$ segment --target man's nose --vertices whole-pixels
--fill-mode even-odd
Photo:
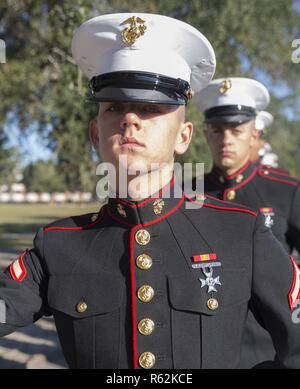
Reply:
[[[226,144],[231,144],[232,142],[232,134],[230,130],[224,130],[223,133],[223,143]]]
[[[137,114],[137,113],[130,111],[129,111],[125,113],[121,120],[121,128],[124,130],[129,127],[135,127],[136,129],[140,129],[141,127],[141,120]]]

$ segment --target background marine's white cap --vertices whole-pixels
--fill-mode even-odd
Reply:
[[[72,42],[72,53],[76,62],[84,74],[91,80],[90,87],[95,101],[123,100],[134,101],[149,101],[174,104],[185,104],[190,96],[190,88],[196,93],[207,86],[214,74],[216,63],[214,51],[210,43],[198,30],[186,23],[166,16],[150,14],[130,13],[122,13],[99,16],[85,22],[75,31]]]
[[[260,111],[259,113],[258,111],[255,121],[255,127],[257,130],[265,132],[266,128],[267,128],[273,123],[274,119],[273,115],[270,113],[266,111]]]
[[[228,78],[225,78],[213,80],[204,90],[195,95],[194,102],[199,109],[204,113],[206,123],[242,123],[254,119],[256,115],[256,111],[260,111],[267,107],[270,101],[270,96],[268,91],[264,85],[253,79],[237,77],[232,77]]]

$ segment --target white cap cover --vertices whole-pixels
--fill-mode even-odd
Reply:
[[[215,55],[211,45],[201,32],[184,22],[163,15],[122,13],[99,16],[85,22],[75,31],[72,42],[72,53],[76,62],[84,74],[90,79],[100,76],[100,89],[104,90],[99,95],[100,101],[108,98],[113,89],[118,90],[118,83],[122,90],[118,98],[118,93],[111,94],[117,98],[122,99],[128,95],[128,100],[148,100],[147,93],[143,93],[144,89],[151,91],[150,95],[155,98],[154,89],[157,93],[158,101],[174,99],[168,92],[168,88],[172,89],[165,78],[161,85],[161,77],[151,79],[151,75],[158,75],[175,80],[179,79],[185,81],[195,93],[206,87],[213,76],[216,64]],[[104,89],[101,75],[113,74],[108,77]],[[135,79],[134,74],[141,76],[146,75],[148,80]],[[129,74],[128,82],[122,83],[122,77]]]

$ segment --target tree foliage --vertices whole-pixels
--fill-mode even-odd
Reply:
[[[59,173],[59,167],[52,161],[39,161],[30,164],[24,169],[23,176],[24,176],[23,181],[25,185],[28,192],[35,192],[39,193],[46,192],[63,192],[67,190],[67,188],[62,177]]]
[[[1,98],[0,119],[3,127],[9,113],[13,113],[23,134],[29,131],[32,123],[37,121],[39,133],[43,136],[47,133],[48,145],[55,154],[64,181],[69,189],[91,189],[96,181],[95,168],[92,161],[87,129],[89,120],[95,115],[97,107],[86,103],[87,81],[75,65],[70,53],[70,44],[73,31],[84,21],[96,15],[115,12],[147,12],[158,13],[174,17],[190,23],[201,30],[210,41],[215,49],[217,60],[216,76],[249,76],[267,83],[271,91],[275,91],[270,109],[276,118],[275,123],[268,135],[275,151],[279,154],[281,165],[300,175],[300,154],[296,152],[300,144],[299,128],[300,120],[300,64],[294,64],[291,60],[293,39],[300,37],[300,16],[295,7],[295,2],[291,0],[167,0],[162,1],[154,0],[143,1],[139,0],[82,0],[61,2],[52,0],[2,0],[0,8],[0,36],[7,44],[7,64],[0,64],[0,94]],[[191,149],[180,161],[203,161],[210,167],[210,158],[202,133],[202,117],[192,105],[188,110],[188,119],[195,123],[195,135]],[[287,108],[292,115],[287,119]]]

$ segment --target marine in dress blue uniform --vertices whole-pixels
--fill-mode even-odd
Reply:
[[[266,227],[271,228],[273,233],[290,254],[295,250],[300,251],[300,188],[299,181],[278,169],[258,163],[253,164],[248,160],[229,174],[226,171],[226,154],[223,162],[217,161],[219,155],[214,152],[215,163],[211,172],[205,175],[205,192],[224,201],[239,203],[248,206],[264,215]],[[269,102],[269,94],[265,87],[255,80],[234,77],[215,80],[195,98],[197,106],[204,113],[207,131],[216,131],[223,127],[225,133],[229,128],[233,131],[239,130],[241,125],[253,122],[253,131],[269,125],[272,121],[272,117],[263,112]],[[261,328],[266,326],[260,318],[255,319],[250,312],[248,326],[245,336],[245,343],[241,367],[251,367],[273,359],[275,353],[270,336]],[[225,139],[225,134],[220,143],[220,154],[224,149],[234,151],[234,136]],[[249,159],[251,154],[250,142],[246,140],[248,147],[245,156],[249,153]],[[258,321],[262,326],[258,325]]]
[[[132,198],[111,197],[108,202],[98,213],[66,218],[46,226],[37,233],[32,249],[24,252],[0,277],[0,296],[6,307],[6,320],[0,326],[2,336],[37,320],[44,315],[53,314],[63,351],[69,366],[73,368],[176,368],[235,368],[239,365],[242,337],[249,307],[262,318],[274,340],[280,367],[295,368],[300,367],[300,328],[290,320],[300,294],[299,270],[265,224],[264,217],[247,208],[200,195],[191,198],[185,194],[175,195],[182,184],[174,176],[147,198],[134,202]],[[174,120],[175,111],[185,106],[192,96],[191,89],[197,92],[207,85],[214,73],[215,59],[212,47],[201,33],[189,25],[164,16],[145,14],[117,14],[97,17],[83,24],[75,33],[72,47],[75,60],[90,80],[91,99],[100,103],[100,123],[103,106],[108,109],[102,114],[109,118],[120,115],[123,128],[112,128],[107,139],[120,138],[120,145],[113,143],[116,148],[129,149],[132,154],[135,146],[127,146],[134,139],[126,137],[122,131],[129,128],[140,142],[146,141],[142,135],[146,129],[138,126],[133,120],[150,125],[138,108],[147,106],[147,113],[155,123],[161,120]],[[148,110],[149,104],[153,108],[166,105],[167,114]],[[156,125],[152,123],[149,130],[157,131]]]

